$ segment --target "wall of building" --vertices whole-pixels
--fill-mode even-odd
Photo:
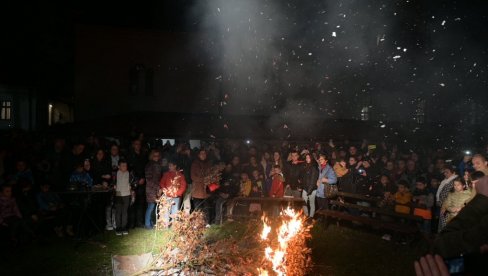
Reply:
[[[74,116],[77,121],[138,111],[193,112],[206,112],[199,103],[208,97],[209,88],[206,84],[206,70],[199,67],[201,60],[198,53],[198,49],[192,48],[189,35],[163,32],[86,26],[79,26],[76,33],[75,76],[75,112]],[[139,87],[133,90],[134,78],[133,72],[137,66],[143,66],[146,75],[141,78]],[[154,74],[151,80],[149,74]]]

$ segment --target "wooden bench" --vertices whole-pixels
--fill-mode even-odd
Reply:
[[[338,192],[337,195],[337,197],[341,197],[355,199],[362,201],[372,202],[373,203],[377,203],[381,201],[382,199],[377,197],[365,196],[357,194],[342,192]]]
[[[333,218],[339,221],[344,220],[373,226],[373,227],[385,229],[404,234],[417,234],[419,230],[417,223],[422,222],[422,218],[415,215],[398,213],[388,209],[374,207],[383,199],[375,197],[371,197],[355,194],[339,192],[337,198],[329,200],[329,206],[335,206],[342,207],[349,210],[356,210],[363,213],[368,213],[371,215],[366,217],[364,216],[356,215],[336,210],[320,210],[315,213],[326,218]],[[351,203],[346,201],[363,201],[369,203],[374,206],[367,206]],[[393,218],[396,221],[386,221],[382,219],[385,217]],[[399,223],[400,220],[404,221],[406,223]]]
[[[290,205],[296,203],[302,203],[305,201],[301,198],[287,197],[278,198],[266,197],[236,197],[230,199],[223,203],[222,204],[228,203],[227,204],[227,218],[232,219],[234,216],[233,212],[235,207],[237,203],[241,202],[256,203],[264,203],[279,204],[285,202],[289,204]]]
[[[376,227],[390,230],[401,233],[408,234],[414,234],[418,233],[419,229],[416,225],[400,224],[392,222],[383,221],[367,217],[359,216],[352,215],[344,212],[332,210],[318,210],[316,214],[341,220],[351,221],[369,225]]]
[[[421,217],[408,214],[405,214],[399,213],[386,209],[374,207],[369,207],[350,203],[338,201],[336,200],[330,200],[329,203],[331,205],[341,206],[341,207],[357,209],[361,211],[368,212],[385,215],[396,218],[404,219],[406,220],[419,222],[423,221]]]

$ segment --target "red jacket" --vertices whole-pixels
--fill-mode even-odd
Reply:
[[[164,174],[160,182],[160,188],[163,189],[168,189],[170,194],[166,194],[167,196],[174,197],[180,197],[185,193],[187,185],[185,178],[183,173],[179,172],[173,172],[169,171],[165,173]]]
[[[283,197],[284,195],[284,179],[282,175],[280,174],[275,174],[272,179],[272,183],[271,188],[269,194],[270,197]]]

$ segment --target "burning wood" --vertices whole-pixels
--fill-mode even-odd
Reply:
[[[278,275],[306,275],[309,271],[312,265],[311,258],[311,251],[306,244],[306,240],[311,237],[310,234],[311,225],[307,226],[305,223],[305,218],[301,213],[289,208],[281,211],[281,225],[276,232],[276,237],[270,238],[270,234],[272,229],[265,216],[262,217],[263,225],[263,229],[260,236],[262,241],[267,245],[264,251],[265,261],[271,265],[272,270]],[[259,275],[264,276],[270,274],[266,268],[260,268],[258,271]]]

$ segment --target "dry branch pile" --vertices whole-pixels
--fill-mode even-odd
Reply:
[[[268,275],[274,275],[271,268],[264,256],[265,245],[260,239],[261,223],[254,220],[240,226],[246,229],[240,229],[238,237],[210,238],[205,236],[206,224],[203,213],[198,211],[190,214],[179,212],[174,219],[170,231],[172,236],[169,243],[161,246],[160,253],[156,255],[153,262],[144,270],[136,274],[156,275],[259,275],[258,268],[264,268],[272,272]],[[304,227],[304,231],[298,234],[291,240],[287,250],[286,265],[288,271],[287,275],[305,275],[311,265],[310,256],[310,250],[305,243],[310,236],[308,227]]]

